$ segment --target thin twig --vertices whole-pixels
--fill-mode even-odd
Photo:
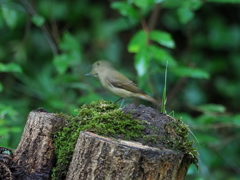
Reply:
[[[228,143],[229,145],[230,141],[236,140],[240,139],[239,138],[240,133],[238,133],[236,134],[232,136],[231,136],[225,140],[220,142],[220,144],[219,142],[220,146],[218,146],[210,144],[210,146],[213,152],[214,152],[222,158],[226,163],[227,164],[228,164],[231,169],[237,173],[240,174],[240,170],[237,164],[238,163],[236,163],[229,158],[229,156],[222,155],[220,151],[220,149],[227,146]],[[227,141],[227,145],[226,143],[225,145],[226,142],[223,141]],[[221,145],[225,144],[224,145],[224,146]]]
[[[212,145],[213,146],[219,150],[227,146],[227,145],[235,140],[238,140],[240,136],[240,133],[236,133],[236,134],[229,136],[221,140],[222,141],[217,144],[218,145],[214,144],[215,145],[210,144],[210,147]]]
[[[21,49],[23,46],[24,48],[24,46],[28,39],[30,31],[31,31],[31,21],[29,17],[27,17],[27,21],[25,27],[24,35],[20,43],[19,47],[17,51]]]
[[[150,31],[154,29],[157,23],[157,22],[161,8],[161,4],[159,2],[155,7],[153,11],[152,12],[151,17],[150,15],[149,25],[148,26]]]
[[[52,34],[55,40],[55,42],[59,42],[60,37],[59,34],[59,30],[56,22],[54,19],[52,20],[51,21]]]
[[[228,128],[240,128],[240,126],[232,123],[218,123],[216,124],[208,124],[210,125],[206,124],[202,125],[190,126],[191,129],[200,130],[213,129]]]
[[[43,24],[40,28],[48,42],[51,48],[54,55],[54,56],[58,55],[57,45],[56,44],[52,37],[48,31],[45,25]],[[23,6],[26,10],[30,16],[34,16],[38,14],[36,12],[33,8],[26,0],[19,0],[22,4]]]
[[[148,45],[152,44],[151,43],[149,36],[149,32],[150,32],[147,24],[145,19],[141,19],[141,24],[143,29],[147,36],[147,43],[146,41],[147,45]]]
[[[151,43],[151,39],[150,41],[149,34],[151,30],[153,30],[157,22],[157,17],[158,17],[161,5],[159,4],[157,4],[154,9],[152,13],[148,24],[147,23],[145,19],[141,19],[141,22],[142,28],[145,32],[147,36],[147,45],[150,45]],[[153,84],[150,80],[149,82],[150,86],[153,92],[155,92],[154,94],[156,94],[156,91],[157,91],[152,84]]]
[[[178,80],[178,81],[168,94],[168,104],[170,104],[172,100],[173,100],[177,93],[179,93],[180,89],[182,89],[182,88],[187,81],[189,79],[186,77],[184,77]]]

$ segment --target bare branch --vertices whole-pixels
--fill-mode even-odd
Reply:
[[[43,24],[40,28],[48,42],[52,50],[54,56],[58,55],[58,51],[57,46],[53,38],[49,32],[46,27],[47,26]],[[30,16],[34,16],[38,14],[37,13],[33,8],[30,3],[29,3],[25,0],[19,0]]]

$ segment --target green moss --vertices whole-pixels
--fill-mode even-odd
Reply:
[[[198,170],[198,161],[197,157],[198,153],[196,148],[193,147],[193,141],[189,141],[188,139],[189,131],[190,131],[188,127],[181,119],[177,119],[177,120],[169,116],[170,120],[169,122],[165,124],[165,137],[167,137],[167,139],[162,140],[165,144],[166,147],[172,149],[176,151],[183,152],[185,153],[190,162],[195,164]]]
[[[83,105],[79,111],[78,115],[75,117],[70,116],[60,113],[58,117],[65,120],[65,126],[55,133],[54,136],[55,145],[57,160],[55,168],[53,170],[52,180],[63,179],[66,175],[67,168],[71,160],[75,145],[79,135],[79,131],[90,131],[103,136],[111,137],[115,137],[123,138],[127,140],[143,136],[142,135],[142,131],[144,128],[140,120],[133,119],[130,114],[126,114],[120,109],[118,109],[118,105],[112,103],[112,102],[100,101],[91,103],[90,105]]]
[[[171,149],[177,152],[184,153],[191,163],[193,163],[197,166],[198,159],[197,158],[198,153],[194,147],[193,149],[193,142],[188,140],[189,128],[179,119],[177,120],[169,116],[161,115],[166,119],[158,124],[160,125],[152,124],[146,120],[141,120],[133,119],[131,114],[126,114],[120,109],[118,109],[118,105],[111,103],[113,102],[98,101],[87,105],[83,105],[79,111],[77,116],[73,117],[65,114],[58,114],[58,117],[65,120],[65,126],[60,129],[54,135],[55,144],[57,160],[56,165],[53,171],[52,180],[65,179],[68,167],[71,160],[75,145],[81,131],[88,131],[93,132],[99,135],[116,138],[119,138],[127,140],[136,140],[150,146],[158,147],[161,149],[162,147]],[[151,133],[142,133],[145,131]]]

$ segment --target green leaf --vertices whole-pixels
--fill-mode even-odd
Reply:
[[[79,53],[80,49],[80,45],[77,39],[75,38],[77,37],[75,37],[69,33],[64,33],[62,41],[60,44],[60,49],[64,51],[78,51]]]
[[[142,9],[147,9],[158,3],[160,2],[158,1],[162,2],[164,0],[157,0],[159,1],[153,0],[133,0],[133,3],[138,7]]]
[[[148,46],[146,47],[142,47],[139,52],[135,55],[135,60],[134,64],[138,74],[138,76],[142,77],[148,70],[150,61],[149,50]]]
[[[236,115],[232,117],[232,122],[237,125],[240,126],[240,114],[236,114]]]
[[[223,105],[215,104],[204,104],[206,105],[202,105],[198,106],[198,109],[203,112],[208,113],[223,113],[227,110],[226,109]]]
[[[162,95],[162,101],[161,112],[166,114],[167,113],[166,109],[167,97],[166,93],[167,85],[167,72],[168,62],[166,63],[165,74],[164,87]]]
[[[162,64],[162,65],[166,65],[167,61],[168,63],[169,66],[174,66],[176,65],[176,61],[174,59],[168,52],[161,48],[154,45],[151,45],[150,47],[151,57],[156,61]]]
[[[200,69],[195,68],[191,68],[183,66],[176,66],[178,67],[174,67],[170,68],[170,71],[174,74],[181,77],[189,77],[203,79],[209,79],[210,74],[205,71]]]
[[[196,10],[200,8],[202,6],[203,2],[200,0],[187,0],[183,1],[177,0],[166,0],[164,1],[163,2],[163,7],[166,8],[176,8],[174,9],[178,8],[176,9],[183,8],[187,8],[192,10]]]
[[[55,66],[57,70],[60,74],[64,74],[69,66],[69,64],[68,60],[70,59],[69,55],[65,54],[60,55],[56,56],[55,56],[53,61],[54,61]]]
[[[177,12],[178,14],[179,19],[182,24],[186,24],[187,23],[191,20],[192,20],[194,16],[194,12],[187,7],[181,7],[183,8],[179,8]]]
[[[13,117],[17,115],[17,111],[11,106],[9,106],[5,104],[0,104],[0,112],[1,118],[4,118],[4,116],[9,115],[7,116]]]
[[[34,15],[31,19],[31,20],[36,26],[40,27],[44,24],[45,20],[45,18],[39,15]]]
[[[2,14],[5,21],[8,26],[13,29],[16,25],[18,20],[18,16],[17,11],[14,10],[9,7],[3,6],[1,6],[0,9],[2,10]]]
[[[7,136],[9,133],[9,128],[1,128],[0,135],[2,137]]]
[[[76,52],[73,52],[69,53],[65,53],[54,57],[54,60],[53,60],[57,70],[60,74],[64,74],[68,68],[78,62],[79,62],[80,58],[78,53]]]
[[[195,118],[196,122],[200,124],[212,124],[216,122],[217,121],[216,117],[208,114],[203,114]]]
[[[216,137],[210,134],[198,134],[197,136],[200,141],[202,144],[205,143],[215,143],[219,142],[219,138]]]
[[[139,16],[137,10],[130,4],[127,2],[120,1],[116,1],[112,3],[111,2],[111,6],[114,10],[115,9],[119,11],[121,15],[133,18],[137,18],[138,20]]]
[[[10,128],[10,131],[14,133],[18,133],[22,132],[22,128],[17,126],[14,126]]]
[[[147,34],[142,30],[139,31],[133,36],[128,45],[128,51],[133,53],[137,53],[143,46],[146,46],[147,42]]]
[[[76,38],[75,38],[69,33],[64,33],[62,42],[59,44],[61,50],[65,52],[64,53],[55,57],[54,58],[54,63],[58,72],[61,74],[64,74],[69,67],[77,63],[81,60],[81,49],[79,43]]]
[[[163,7],[166,8],[177,8],[181,7],[184,1],[176,0],[164,0],[163,3]]]
[[[158,31],[154,31],[150,32],[150,39],[154,41],[155,41],[161,45],[165,46],[169,48],[174,48],[175,46],[175,44],[170,34],[166,32]]]
[[[22,73],[22,69],[18,64],[14,63],[10,63],[6,64],[0,63],[0,72],[13,72]]]

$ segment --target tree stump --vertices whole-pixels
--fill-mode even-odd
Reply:
[[[75,149],[71,164],[70,164],[66,180],[86,180],[90,179],[105,180],[184,180],[190,162],[185,162],[184,153],[178,153],[171,150],[155,148],[143,145],[140,143],[120,140],[118,141],[107,138],[105,138],[89,132],[81,132],[78,139]]]
[[[153,124],[159,132],[159,136],[163,137],[163,141],[159,142],[154,148],[154,143],[147,143],[147,145],[142,145],[142,143],[118,139],[118,140],[100,136],[91,132],[84,131],[80,132],[70,165],[68,166],[66,180],[88,180],[92,179],[101,180],[174,180],[184,180],[189,166],[193,161],[189,155],[190,153],[183,150],[176,151],[165,146],[164,143],[172,138],[179,140],[178,136],[170,122],[175,121],[168,116],[159,113],[154,109],[143,106],[128,105],[123,110],[127,113],[131,112],[134,118],[147,119],[149,123]],[[55,163],[54,144],[53,133],[60,127],[64,126],[65,121],[54,114],[45,112],[42,108],[37,110],[30,112],[21,140],[17,148],[14,152],[8,159],[7,163],[3,163],[0,159],[0,165],[3,164],[1,170],[7,174],[12,173],[6,179],[11,179],[36,180],[46,180],[51,179],[52,169]],[[147,135],[152,133],[152,128],[146,128],[142,133]],[[6,150],[2,149],[0,156],[3,157],[2,152]]]
[[[52,134],[63,121],[55,116],[53,113],[48,113],[41,108],[37,110],[30,112],[21,140],[17,148],[14,153],[13,163],[16,168],[15,176],[17,179],[28,180],[41,180],[39,179],[45,180],[50,179],[52,167],[54,162],[54,149],[53,138]]]

